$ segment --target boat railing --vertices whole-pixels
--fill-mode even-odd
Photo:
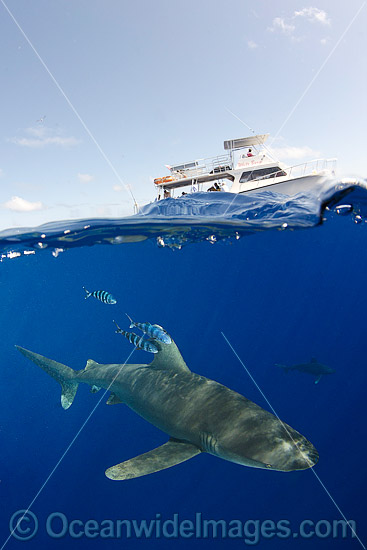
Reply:
[[[208,174],[214,174],[223,172],[233,169],[233,163],[230,155],[222,155],[203,159],[199,159],[190,163],[185,163],[193,167],[185,168],[183,164],[182,167],[178,165],[171,167],[170,170],[175,179],[180,179],[184,177],[196,177]]]
[[[337,159],[335,158],[327,159],[323,158],[321,159],[317,159],[311,160],[306,162],[281,169],[279,171],[256,178],[256,181],[261,181],[265,179],[280,177],[285,177],[288,179],[293,179],[299,177],[310,175],[318,175],[323,172],[332,173],[330,174],[335,175]]]

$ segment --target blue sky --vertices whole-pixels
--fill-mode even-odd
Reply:
[[[363,0],[335,1],[270,1],[164,0],[128,2],[121,0],[80,0],[53,2],[46,0],[4,0],[7,6],[77,112],[78,118],[0,1],[0,63],[1,70],[0,137],[0,228],[35,225],[50,220],[86,217],[128,215],[132,213],[132,199],[125,186],[130,186],[140,205],[154,198],[153,178],[166,174],[165,165],[221,154],[224,140],[251,134],[238,118],[259,133],[270,133],[280,158],[290,164],[317,157],[337,157],[339,176],[366,177],[367,76],[365,56],[367,49],[367,7]],[[81,118],[104,153],[105,158],[81,123]],[[312,85],[287,121],[289,115],[312,81]]]

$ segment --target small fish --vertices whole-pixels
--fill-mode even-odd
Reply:
[[[89,292],[84,286],[83,288],[86,293],[85,299],[90,298],[88,297],[92,296],[96,298],[100,301],[107,304],[116,304],[117,300],[108,292],[103,290],[99,290],[91,292]]]
[[[142,323],[134,322],[127,313],[126,315],[129,319],[131,324],[129,328],[133,328],[136,327],[140,329],[143,333],[147,335],[151,338],[158,340],[163,343],[167,344],[171,344],[172,340],[165,330],[160,326],[156,324],[153,325],[148,322]]]
[[[137,349],[141,349],[151,353],[158,353],[158,350],[156,346],[144,336],[140,336],[133,333],[127,332],[121,329],[115,321],[114,322],[117,328],[116,333],[119,333],[126,337],[130,343],[132,343]]]

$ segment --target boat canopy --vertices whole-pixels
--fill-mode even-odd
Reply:
[[[261,134],[263,135],[258,135],[242,138],[232,140],[224,141],[224,150],[234,150],[264,144],[270,134]]]

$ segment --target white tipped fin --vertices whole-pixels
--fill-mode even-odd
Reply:
[[[99,366],[99,364],[93,360],[92,359],[88,359],[86,363],[86,365],[84,370],[87,370],[93,367],[98,366]]]
[[[76,371],[65,365],[25,349],[19,346],[15,346],[23,355],[39,366],[48,374],[56,380],[61,386],[61,404],[64,409],[68,409],[72,404],[78,388],[78,383],[76,380],[77,375]]]
[[[108,399],[106,403],[108,405],[119,404],[124,402],[116,395],[117,394],[112,393],[111,394]]]
[[[62,384],[62,388],[61,403],[63,409],[65,410],[69,408],[72,404],[78,387],[78,383],[71,383],[67,384]]]
[[[161,370],[169,370],[173,372],[190,372],[175,342],[171,338],[171,344],[166,344],[154,339],[154,344],[158,351],[154,358],[152,362],[149,366],[156,369]]]
[[[111,467],[106,470],[105,475],[112,480],[123,480],[135,478],[154,473],[181,463],[193,457],[202,452],[199,448],[192,444],[177,440],[172,439],[163,445],[148,452],[126,461]]]

